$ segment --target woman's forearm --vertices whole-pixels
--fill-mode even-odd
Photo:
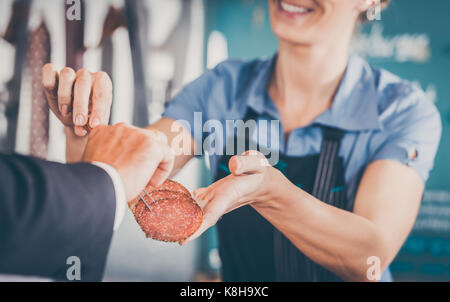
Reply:
[[[172,177],[177,174],[194,155],[195,145],[194,139],[191,134],[183,125],[176,121],[168,118],[162,118],[153,124],[148,126],[147,129],[154,130],[161,132],[166,136],[168,145],[170,146],[172,150],[175,154],[175,159],[174,166],[170,175]]]
[[[345,280],[360,281],[367,281],[366,274],[368,268],[367,259],[372,256],[378,256],[381,262],[380,270],[383,270],[391,260],[385,256],[385,244],[382,235],[373,222],[356,214],[333,207],[322,202],[284,179],[281,188],[269,195],[265,201],[253,203],[253,207],[279,230],[300,250],[311,259],[335,273]]]
[[[80,161],[83,155],[84,150],[86,146],[88,138],[88,136],[82,137],[76,136],[73,130],[73,128],[69,127],[65,127],[64,130],[66,137],[66,159],[67,163],[71,163],[78,162]]]

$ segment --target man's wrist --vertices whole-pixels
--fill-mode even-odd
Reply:
[[[91,163],[103,169],[110,177],[112,181],[114,187],[116,200],[116,209],[115,214],[114,225],[113,229],[116,230],[120,227],[122,221],[125,214],[126,207],[127,203],[125,190],[122,178],[115,168],[105,163],[101,162],[95,162],[95,161]]]
[[[80,137],[75,134],[72,127],[66,126],[65,125],[64,130],[66,137],[66,161],[69,163],[77,162],[81,161],[84,150],[86,146],[88,140],[88,136]]]

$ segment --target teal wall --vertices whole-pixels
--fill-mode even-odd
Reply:
[[[248,0],[205,0],[206,6],[206,35],[212,30],[217,30],[225,34],[228,41],[229,56],[233,58],[240,57],[247,58],[251,58],[270,55],[276,51],[278,43],[276,37],[273,35],[268,17],[267,1],[261,0],[252,1]],[[263,23],[254,24],[254,15],[261,11],[264,14]]]
[[[406,79],[419,82],[422,88],[435,87],[437,95],[436,104],[441,114],[443,122],[443,135],[435,166],[427,185],[427,191],[442,192],[439,201],[429,197],[424,199],[421,212],[425,206],[442,215],[430,217],[436,221],[440,219],[447,223],[447,228],[432,230],[428,232],[413,231],[413,235],[409,238],[392,267],[397,275],[397,279],[427,279],[450,280],[450,158],[446,157],[450,154],[450,0],[393,0],[389,8],[381,13],[381,21],[374,21],[362,28],[362,32],[367,33],[371,32],[373,26],[383,26],[383,36],[387,39],[404,34],[424,34],[429,38],[430,56],[425,62],[399,62],[391,58],[367,58],[372,64],[386,69]],[[253,58],[272,55],[277,50],[277,40],[271,31],[266,0],[206,0],[206,39],[212,30],[221,31],[228,40],[229,57]],[[427,215],[420,215],[419,222]]]
[[[406,79],[413,81],[419,81],[424,89],[430,84],[435,86],[437,90],[436,104],[441,114],[444,126],[440,149],[436,159],[436,164],[427,185],[429,189],[450,190],[450,160],[448,156],[450,152],[450,1],[444,0],[421,1],[417,0],[393,0],[391,7],[382,14],[382,21],[384,28],[384,35],[392,36],[399,33],[426,33],[430,40],[431,50],[431,57],[426,63],[401,63],[385,60],[371,60],[373,64],[384,68]]]

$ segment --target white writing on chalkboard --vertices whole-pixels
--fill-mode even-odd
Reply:
[[[423,201],[419,213],[418,217],[413,230],[415,232],[439,235],[450,235],[450,191],[431,190],[427,190],[424,195]]]
[[[362,56],[370,58],[377,58],[392,59],[398,62],[405,62],[409,61],[423,63],[429,59],[431,54],[429,37],[425,34],[411,33],[398,34],[392,37],[387,37],[383,36],[383,25],[376,23],[372,25],[371,30],[367,33],[360,32],[355,35],[352,42],[352,49]]]

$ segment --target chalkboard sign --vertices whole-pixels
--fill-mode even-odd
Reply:
[[[436,158],[435,166],[427,183],[427,187],[417,221],[412,233],[398,255],[391,267],[396,280],[450,280],[450,158],[446,158],[450,153],[450,1],[446,0],[425,1],[421,0],[392,0],[389,8],[381,13],[381,20],[373,21],[361,27],[355,35],[352,48],[374,65],[386,69],[403,78],[418,83],[426,92],[430,101],[435,102],[441,114],[443,125],[443,134],[439,151]],[[273,55],[277,48],[277,40],[271,31],[266,0],[211,0],[205,1],[206,9],[206,41],[212,33],[219,33],[225,38],[229,57],[239,57],[250,58]]]

